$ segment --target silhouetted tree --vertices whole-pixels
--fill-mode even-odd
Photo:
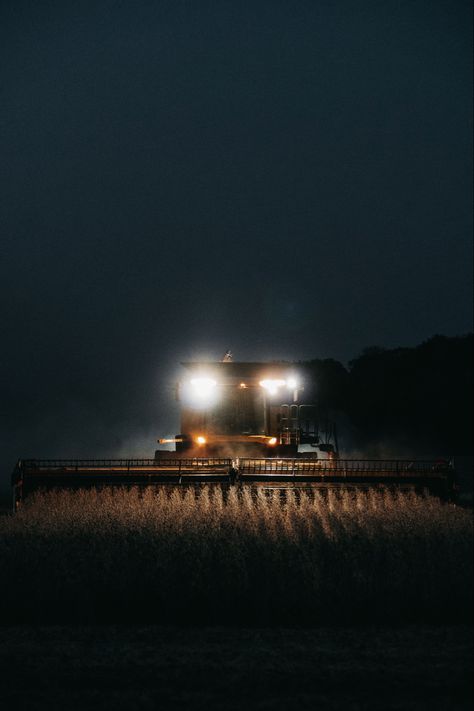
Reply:
[[[350,362],[348,371],[337,360],[316,360],[305,364],[309,378],[315,385],[311,394],[325,412],[344,419],[350,427],[355,446],[367,449],[381,442],[390,443],[393,449],[407,447],[414,453],[455,455],[472,454],[473,408],[472,404],[473,386],[473,334],[457,337],[435,336],[414,348],[385,349],[374,346],[367,348],[356,358]]]

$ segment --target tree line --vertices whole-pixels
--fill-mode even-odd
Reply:
[[[455,337],[436,335],[415,347],[401,347],[390,349],[375,347],[367,348],[346,366],[333,359],[318,359],[302,364],[309,384],[305,397],[317,402],[322,413],[338,423],[343,449],[364,451],[367,457],[372,454],[394,456],[399,452],[410,452],[414,455],[472,455],[473,407],[473,334]]]

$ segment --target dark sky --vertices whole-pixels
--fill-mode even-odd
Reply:
[[[176,420],[163,409],[170,404],[177,362],[190,357],[219,357],[229,347],[238,359],[334,357],[346,361],[369,345],[414,345],[436,333],[455,335],[471,331],[471,4],[468,0],[352,1],[165,1],[27,2],[2,0],[0,7],[1,338],[2,464],[4,474],[18,456],[153,453],[155,436],[175,431]]]

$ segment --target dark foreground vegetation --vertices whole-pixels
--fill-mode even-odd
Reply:
[[[19,627],[3,629],[0,639],[0,705],[9,711],[78,710],[152,711],[156,709],[276,711],[327,709],[368,709],[372,711],[467,711],[472,709],[472,634],[468,627],[448,627],[362,628],[276,629],[189,628],[141,626],[131,627]]]
[[[5,516],[0,521],[0,568],[2,572],[2,620],[11,623],[119,623],[279,625],[465,623],[471,619],[472,570],[472,519],[469,511],[410,493],[381,491],[316,494],[256,494],[247,489],[228,492],[205,488],[198,490],[157,490],[54,492],[33,497],[15,517]]]

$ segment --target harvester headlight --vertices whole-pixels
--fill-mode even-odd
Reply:
[[[195,378],[191,380],[191,385],[196,395],[205,397],[209,395],[209,393],[213,391],[217,384],[216,381],[210,378],[203,377],[201,378]]]
[[[287,381],[280,379],[266,379],[259,382],[260,386],[264,388],[271,396],[277,394],[279,388],[285,385]]]
[[[286,382],[287,387],[291,390],[294,390],[298,389],[299,384],[298,380],[294,377],[290,377]]]
[[[215,380],[209,377],[195,377],[184,383],[182,387],[182,399],[188,406],[199,409],[205,409],[214,405],[219,398],[219,389]]]
[[[276,445],[277,443],[277,439],[276,437],[272,437],[268,440],[268,444],[272,446]]]
[[[197,436],[196,438],[196,442],[198,445],[202,445],[206,444],[207,439],[203,436]]]

